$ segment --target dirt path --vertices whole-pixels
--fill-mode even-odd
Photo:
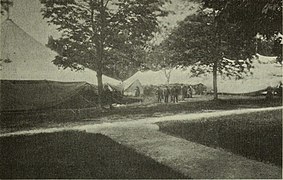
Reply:
[[[219,179],[238,178],[252,179],[265,178],[282,178],[281,169],[278,167],[245,158],[225,151],[220,149],[216,149],[188,141],[184,139],[171,136],[158,131],[159,127],[154,123],[158,122],[176,120],[197,120],[206,117],[216,117],[235,114],[241,114],[253,112],[265,111],[278,109],[282,109],[282,107],[277,107],[275,108],[247,109],[241,110],[223,111],[198,114],[176,115],[157,118],[150,118],[124,123],[124,122],[108,124],[102,124],[98,126],[89,127],[87,126],[81,127],[81,129],[91,133],[100,133],[108,136],[120,143],[135,149],[138,152],[146,155],[161,163],[166,165],[193,178],[199,178],[206,179],[215,178]]]
[[[108,136],[120,143],[135,149],[138,152],[146,155],[161,163],[166,165],[193,178],[246,178],[250,179],[257,178],[282,178],[281,169],[278,167],[252,160],[225,151],[220,149],[216,149],[188,141],[184,139],[171,136],[158,131],[159,127],[154,123],[159,122],[177,120],[187,120],[189,121],[196,120],[207,117],[217,117],[235,114],[241,114],[253,112],[266,111],[279,109],[283,109],[283,107],[273,107],[269,108],[245,109],[223,111],[216,111],[212,112],[175,115],[170,116],[149,118],[125,122],[107,123],[92,125],[88,125],[68,127],[41,129],[29,131],[22,131],[11,133],[1,134],[0,136],[25,135],[37,133],[49,133],[67,130],[82,130],[91,133],[100,133]]]
[[[63,126],[51,128],[40,128],[31,130],[27,130],[5,133],[0,133],[0,137],[12,136],[17,135],[29,135],[41,133],[50,133],[63,131],[70,130],[85,130],[90,128],[93,129],[98,129],[111,127],[116,126],[131,126],[135,127],[136,126],[141,126],[150,125],[151,129],[153,126],[157,127],[159,126],[154,125],[154,123],[166,121],[185,120],[191,121],[200,119],[202,118],[217,117],[236,114],[242,114],[254,112],[267,111],[272,110],[283,109],[283,105],[278,107],[258,108],[241,109],[233,110],[218,110],[220,111],[215,110],[207,112],[201,113],[180,114],[158,117],[145,118],[131,121],[127,120],[128,121],[110,122],[98,124],[80,125],[75,125]]]

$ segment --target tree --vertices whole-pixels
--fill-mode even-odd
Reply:
[[[53,60],[54,64],[64,68],[68,67],[79,70],[85,67],[93,69],[97,72],[98,88],[99,98],[102,93],[103,88],[102,75],[113,70],[115,65],[124,61],[129,62],[133,60],[133,55],[128,52],[132,52],[136,49],[144,47],[149,40],[153,37],[153,34],[159,30],[157,20],[158,16],[165,16],[167,13],[161,8],[165,1],[153,0],[144,0],[142,1],[136,0],[62,0],[58,1],[50,0],[40,0],[43,6],[41,10],[44,18],[47,18],[49,23],[57,26],[62,35],[57,39],[50,40],[49,47],[58,52],[58,56]],[[101,100],[98,100],[100,105]]]
[[[118,52],[114,54],[111,54],[111,58],[108,59],[113,62],[109,63],[109,66],[105,72],[105,74],[111,77],[113,77],[122,81],[126,80],[127,78],[131,76],[139,70],[141,69],[144,63],[145,59],[146,53],[145,49],[141,47],[136,46],[128,49],[127,55],[122,54]]]
[[[156,71],[162,70],[163,71],[168,85],[170,82],[170,80],[172,69],[175,67],[173,59],[174,55],[175,52],[166,47],[165,44],[161,43],[161,44],[154,46],[148,53],[146,64],[147,64],[147,68]]]
[[[279,32],[282,32],[282,0],[223,0],[219,1],[209,0],[200,0],[203,4],[203,8],[211,8],[219,12],[218,17],[225,18],[228,22],[237,24],[239,29],[248,37],[253,38],[257,33],[265,35],[269,38],[272,37]]]
[[[278,35],[282,34],[282,6],[283,0],[223,0],[219,1],[209,0],[200,0],[203,4],[203,8],[211,8],[219,12],[217,16],[223,18],[230,23],[237,24],[238,31],[243,32],[244,38],[248,39],[252,39],[258,34],[262,35],[266,41],[273,41],[273,55],[278,56],[278,60],[282,63],[282,37],[278,36]]]
[[[192,66],[192,73],[198,75],[209,72],[213,72],[213,83],[214,99],[218,99],[217,90],[217,73],[230,77],[235,76],[237,78],[241,78],[243,73],[248,72],[245,70],[251,68],[251,57],[255,52],[254,41],[252,41],[245,39],[243,33],[237,29],[237,25],[226,21],[223,19],[219,18],[217,10],[205,8],[200,10],[197,14],[188,17],[178,25],[178,26],[165,41],[165,42],[170,49],[176,52],[174,58],[176,66]]]
[[[199,49],[195,51],[193,46],[189,49],[184,42],[182,48],[183,57],[179,58],[181,64],[186,64],[196,62],[196,66],[193,70],[197,74],[203,73],[209,71],[213,71],[214,81],[214,88],[215,98],[217,98],[217,81],[216,77],[217,70],[221,72],[222,66],[227,73],[226,67],[229,67],[229,72],[238,72],[235,77],[239,77],[239,72],[244,72],[244,67],[250,68],[249,60],[244,60],[257,52],[252,46],[254,42],[257,48],[258,43],[255,37],[259,34],[264,37],[265,42],[272,40],[274,41],[273,54],[274,55],[278,56],[278,61],[282,63],[282,39],[277,38],[282,32],[282,0],[221,0],[217,1],[211,0],[189,0],[199,2],[202,6],[202,10],[207,10],[211,12],[210,15],[211,19],[205,22],[198,20],[199,26],[203,25],[204,30],[206,25],[213,25],[205,31],[201,28],[197,28],[194,30],[203,33],[203,35],[193,32],[192,36],[196,35],[196,38],[191,38],[194,43],[189,42],[192,44],[199,42],[195,49]],[[211,59],[215,59],[212,67],[211,61],[207,60],[210,56],[205,56],[205,53],[212,54]],[[242,59],[245,61],[233,61],[225,59],[224,57],[228,57],[230,59]],[[265,43],[261,48],[261,52],[269,49],[264,46],[269,43]],[[179,41],[188,38],[180,36]],[[186,28],[194,29],[194,27],[188,25]],[[197,37],[207,38],[209,42],[207,41]],[[209,48],[213,46],[208,42],[214,43],[214,48]],[[203,43],[207,43],[208,47],[204,47]],[[219,65],[217,59],[221,59],[220,64]],[[184,57],[191,59],[186,61]],[[197,51],[201,49],[204,51]],[[211,34],[208,32],[214,32]],[[205,58],[202,60],[199,58]],[[223,59],[225,62],[223,65]]]

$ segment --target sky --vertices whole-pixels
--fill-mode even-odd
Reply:
[[[42,44],[47,44],[48,36],[52,35],[54,37],[58,37],[59,33],[57,32],[56,27],[52,25],[48,25],[47,20],[43,18],[40,12],[41,5],[39,0],[13,0],[13,5],[10,9],[10,18],[19,26],[30,35]],[[197,5],[192,3],[188,4],[189,5],[185,7],[186,1],[178,0],[172,0],[172,3],[166,6],[166,9],[176,12],[173,14],[171,14],[167,17],[160,20],[164,23],[169,23],[169,27],[172,28],[176,26],[177,22],[183,20],[186,16],[195,12],[194,8],[193,11],[191,7],[197,7]],[[7,18],[5,16],[1,16],[1,23]]]

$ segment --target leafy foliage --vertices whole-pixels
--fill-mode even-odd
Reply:
[[[216,18],[221,24],[221,21],[228,22],[236,25],[237,31],[242,33],[243,39],[253,41],[255,36],[259,34],[263,36],[263,42],[258,43],[259,47],[258,49],[260,54],[277,56],[279,62],[282,62],[282,36],[277,36],[282,34],[282,0],[220,0],[216,1],[212,0],[188,0],[194,2],[196,1],[202,4],[203,8],[211,8],[217,12]]]
[[[258,41],[255,37],[259,34],[263,35],[265,40],[276,39],[274,35],[279,35],[282,30],[282,0],[221,0],[217,1],[211,0],[198,0],[203,5],[198,14],[187,17],[184,21],[180,23],[178,29],[177,27],[166,41],[170,48],[177,52],[176,60],[178,66],[186,66],[193,65],[192,72],[196,75],[212,71],[213,72],[214,98],[217,99],[217,72],[229,77],[234,76],[241,78],[242,74],[251,68],[251,57],[256,54],[258,47]],[[280,42],[275,41],[273,51],[279,58],[279,61],[282,61],[282,37]]]
[[[48,22],[57,25],[58,29],[63,35],[57,39],[50,39],[48,46],[59,53],[53,62],[57,65],[65,68],[70,67],[76,69],[80,69],[86,67],[105,73],[112,71],[116,64],[132,61],[136,55],[133,55],[136,49],[140,49],[145,46],[148,41],[153,37],[153,33],[158,31],[157,17],[168,14],[160,8],[166,1],[150,0],[139,1],[135,0],[121,0],[105,1],[101,0],[97,1],[93,0],[64,0],[60,1],[48,0],[40,0],[43,5],[42,10],[43,17],[48,19]]]
[[[163,43],[160,44],[152,47],[152,48],[148,53],[147,57],[146,58],[146,67],[151,70],[156,71],[162,70],[167,80],[168,85],[170,81],[171,72],[172,70],[175,66],[174,58],[175,52],[171,50]]]
[[[215,10],[220,11],[218,17],[226,20],[231,23],[236,23],[243,33],[247,36],[254,37],[258,33],[271,37],[275,34],[282,31],[282,0],[221,0],[217,1],[211,0],[202,0],[204,8],[211,8]]]
[[[281,38],[276,35],[282,33],[282,0],[222,0],[218,1],[208,0],[202,0],[204,7],[212,8],[219,11],[219,17],[224,19],[229,22],[237,25],[238,29],[242,32],[246,39],[251,39],[257,34],[263,35],[265,39],[273,41],[273,48],[272,55],[278,56],[278,61],[282,63],[282,42],[282,36]]]
[[[235,25],[227,22],[223,22],[219,23],[215,16],[216,12],[210,9],[206,9],[203,11],[199,11],[199,13],[188,17],[183,21],[179,25],[172,33],[165,42],[171,49],[175,51],[177,56],[175,56],[176,65],[185,67],[193,65],[192,72],[196,75],[198,75],[212,71],[214,63],[217,62],[217,71],[226,76],[235,76],[240,79],[241,73],[245,72],[245,68],[251,68],[251,61],[249,60],[254,52],[254,42],[243,39],[242,33],[237,30]]]

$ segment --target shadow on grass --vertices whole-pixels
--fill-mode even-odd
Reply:
[[[185,121],[166,122],[158,123],[161,131],[173,135],[195,142],[215,148],[219,147],[229,151],[246,157],[252,159],[273,164],[282,167],[282,110],[278,110],[274,111],[260,112],[241,115],[234,115],[207,119],[205,118],[198,121],[189,122]]]
[[[188,178],[183,175],[147,157],[137,153],[133,150],[117,143],[105,136],[98,134],[89,134],[84,132],[69,131],[49,134],[41,134],[29,136],[17,136],[0,138],[0,157],[1,161],[0,170],[0,178],[85,178],[159,178]]]

